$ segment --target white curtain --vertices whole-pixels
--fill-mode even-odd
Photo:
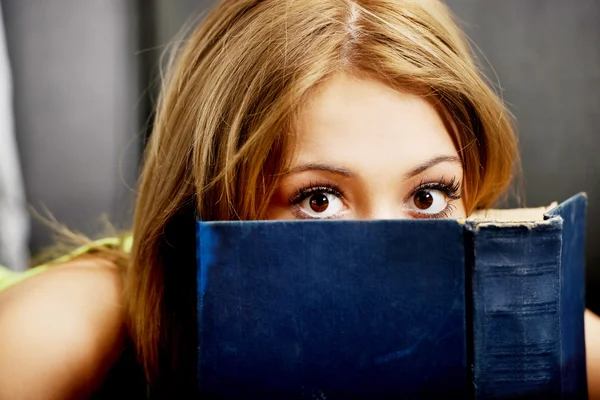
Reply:
[[[15,135],[12,99],[12,83],[2,13],[0,8],[0,264],[14,270],[26,270],[29,258],[28,248],[29,220]]]

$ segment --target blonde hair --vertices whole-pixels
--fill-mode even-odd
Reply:
[[[151,386],[158,390],[195,384],[195,375],[182,379],[181,370],[195,371],[195,303],[194,217],[206,220],[259,219],[277,184],[277,177],[288,160],[286,152],[291,147],[294,116],[312,90],[327,77],[342,71],[376,79],[396,89],[432,97],[450,132],[464,164],[466,194],[465,203],[468,210],[490,206],[509,184],[516,158],[516,141],[510,117],[499,98],[489,87],[476,66],[468,44],[445,5],[435,0],[224,0],[219,3],[190,36],[170,71],[170,78],[161,96],[142,174],[133,230],[134,240],[131,263],[125,279],[125,285],[132,337]]]

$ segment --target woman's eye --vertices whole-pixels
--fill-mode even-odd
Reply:
[[[441,190],[427,189],[423,189],[415,193],[412,198],[413,203],[410,208],[420,214],[438,214],[444,211],[447,207],[447,199],[445,194]]]
[[[298,204],[300,210],[310,218],[326,218],[331,217],[341,212],[344,207],[342,200],[334,194],[322,192],[316,192],[308,196]]]

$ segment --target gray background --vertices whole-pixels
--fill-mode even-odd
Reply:
[[[131,188],[135,186],[140,148],[138,137],[140,127],[138,105],[141,90],[138,78],[138,45],[136,13],[132,2],[117,0],[2,0],[9,53],[13,71],[16,132],[28,202],[41,212],[46,207],[60,222],[91,235],[99,227],[98,218],[105,213],[118,225],[128,225],[133,195]],[[51,243],[48,229],[33,218],[31,245],[33,252]]]
[[[17,134],[29,202],[35,206],[46,205],[59,220],[87,233],[94,233],[98,216],[105,213],[118,225],[126,227],[129,223],[138,163],[145,123],[155,87],[149,80],[156,77],[159,54],[184,23],[207,7],[212,1],[182,0],[85,0],[2,0],[14,80]],[[555,200],[563,200],[580,190],[589,194],[588,242],[587,247],[589,305],[600,311],[600,301],[595,294],[600,280],[600,133],[600,1],[526,0],[448,0],[467,33],[485,56],[479,54],[481,64],[517,118],[522,154],[527,206],[545,205]],[[47,229],[34,223],[31,244],[33,252],[50,242]]]

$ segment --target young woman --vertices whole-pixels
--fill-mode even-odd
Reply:
[[[508,185],[518,167],[517,147],[509,113],[478,71],[466,41],[445,6],[437,0],[224,0],[206,17],[181,50],[160,101],[140,183],[130,255],[96,245],[96,252],[52,267],[0,292],[0,398],[25,399],[88,397],[99,388],[129,346],[134,347],[152,395],[174,398],[195,386],[195,305],[194,218],[209,220],[364,218],[462,218],[476,209],[492,206]],[[588,340],[590,393],[597,395],[594,377],[599,375],[596,345],[591,336]],[[589,316],[587,330],[591,335],[599,328],[594,316]]]

